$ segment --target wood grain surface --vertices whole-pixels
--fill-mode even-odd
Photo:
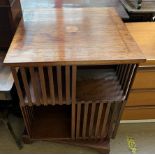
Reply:
[[[155,49],[155,23],[151,22],[141,22],[139,23],[126,23],[126,25],[130,33],[134,39],[137,43],[141,50],[144,54],[147,60],[146,63],[140,65],[155,65],[155,51],[154,53]]]
[[[35,10],[35,12],[30,11],[25,18],[20,24],[14,38],[10,48],[4,62],[8,64],[13,65],[18,64],[23,65],[40,63],[45,64],[51,63],[58,64],[106,64],[129,63],[138,63],[146,61],[144,57],[137,45],[129,34],[127,29],[114,9],[110,8],[69,8],[65,9],[52,9],[44,11],[39,10]]]

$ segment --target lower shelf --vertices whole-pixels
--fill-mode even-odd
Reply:
[[[71,106],[69,105],[63,105],[61,106],[45,106],[35,107],[33,111],[34,115],[34,118],[32,122],[32,129],[31,127],[32,137],[34,139],[50,139],[54,138],[59,139],[57,138],[67,139],[71,138]]]

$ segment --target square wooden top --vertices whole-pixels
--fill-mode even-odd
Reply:
[[[40,63],[42,64],[46,63],[59,64],[106,64],[129,63],[138,63],[146,61],[144,57],[137,45],[130,35],[125,25],[120,18],[113,8],[68,8],[64,9],[39,10],[27,12],[24,17],[24,21],[21,21],[4,62],[11,65],[23,65]]]
[[[144,65],[155,65],[155,23],[153,22],[141,22],[139,23],[127,23],[126,25],[130,33],[135,40],[139,46],[141,50],[144,54],[147,60],[145,64],[141,64]]]

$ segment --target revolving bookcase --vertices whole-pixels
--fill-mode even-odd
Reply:
[[[12,72],[20,101],[20,105],[25,124],[26,130],[24,137],[24,141],[43,140],[51,140],[59,142],[72,144],[89,147],[96,149],[103,153],[108,153],[110,138],[115,137],[123,110],[138,64],[145,61],[145,59],[134,41],[129,34],[124,24],[113,9],[105,8],[85,8],[81,9],[53,9],[46,12],[39,12],[42,16],[46,15],[47,21],[38,18],[36,19],[36,14],[31,12],[35,20],[30,22],[26,20],[21,22],[15,36],[11,47],[5,59],[5,63],[11,66]],[[53,16],[54,20],[49,18],[48,14]],[[91,26],[87,25],[86,18]],[[40,28],[46,27],[45,30]]]

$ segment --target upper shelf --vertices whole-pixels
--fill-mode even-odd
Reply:
[[[66,64],[105,64],[138,63],[146,61],[144,57],[137,45],[130,35],[125,25],[120,18],[116,12],[113,8],[67,8],[65,9],[55,9],[43,10],[29,11],[19,26],[9,50],[4,62],[11,65],[20,64],[24,65],[31,64],[41,63]]]

